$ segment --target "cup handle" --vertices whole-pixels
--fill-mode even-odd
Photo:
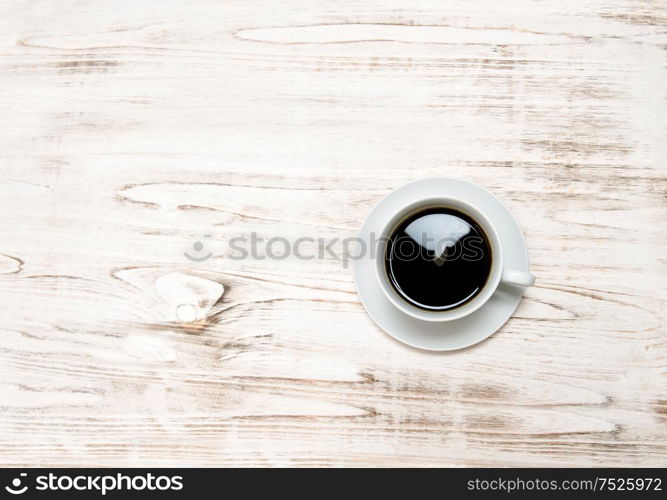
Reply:
[[[531,273],[526,271],[512,270],[505,270],[502,275],[501,282],[509,285],[523,287],[527,287],[532,286],[535,282],[535,277]]]

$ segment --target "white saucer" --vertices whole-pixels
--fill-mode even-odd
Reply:
[[[399,341],[416,348],[434,351],[444,351],[460,349],[473,345],[491,336],[508,320],[521,301],[524,289],[501,284],[495,293],[480,309],[468,316],[457,320],[442,322],[423,321],[407,315],[394,306],[380,289],[375,269],[375,264],[369,254],[355,262],[355,278],[357,289],[363,304],[371,318],[388,334]],[[359,237],[366,242],[370,241],[371,233],[380,234],[387,221],[402,207],[415,200],[428,197],[450,196],[468,200],[485,213],[497,229],[502,245],[505,268],[528,271],[528,258],[526,244],[518,222],[500,200],[489,192],[478,186],[461,180],[449,178],[434,178],[416,181],[403,186],[392,192],[379,202],[371,211],[361,229]]]

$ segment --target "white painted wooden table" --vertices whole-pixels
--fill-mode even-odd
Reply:
[[[15,466],[584,466],[667,466],[666,208],[667,204],[666,2],[605,1],[309,1],[177,2],[97,1],[6,1],[0,5],[0,298],[0,463]],[[227,254],[227,242],[234,236],[341,238],[353,236],[374,202],[407,181],[429,176],[455,176],[478,183],[502,197],[524,226],[537,284],[502,330],[475,348],[443,355],[418,352],[394,342],[370,321],[355,292],[351,269],[338,259],[233,260]],[[199,240],[208,259],[196,263],[183,256]]]

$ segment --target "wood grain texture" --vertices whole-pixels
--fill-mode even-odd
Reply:
[[[667,232],[667,66],[667,2],[605,1],[299,1],[95,2],[4,1],[0,5],[0,289],[0,464],[17,466],[667,466]],[[455,176],[475,182],[499,195],[522,222],[537,283],[503,329],[477,347],[449,354],[422,353],[394,342],[369,320],[356,294],[351,270],[339,259],[231,260],[224,243],[235,236],[342,238],[354,235],[373,204],[397,186],[427,176]],[[212,257],[198,264],[183,257],[197,240]]]

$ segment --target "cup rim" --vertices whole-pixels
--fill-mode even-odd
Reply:
[[[431,311],[419,308],[406,301],[395,289],[386,273],[385,261],[386,241],[378,246],[376,253],[376,277],[383,292],[392,305],[404,313],[419,320],[434,322],[450,321],[462,318],[473,313],[483,306],[493,295],[498,287],[502,276],[503,264],[502,248],[497,230],[488,217],[471,202],[455,196],[433,196],[413,200],[403,205],[384,225],[380,233],[380,241],[388,239],[389,235],[403,220],[417,212],[432,207],[438,207],[451,208],[463,212],[481,225],[489,240],[492,250],[492,266],[490,274],[483,288],[472,300],[461,306],[454,309],[441,311]]]

